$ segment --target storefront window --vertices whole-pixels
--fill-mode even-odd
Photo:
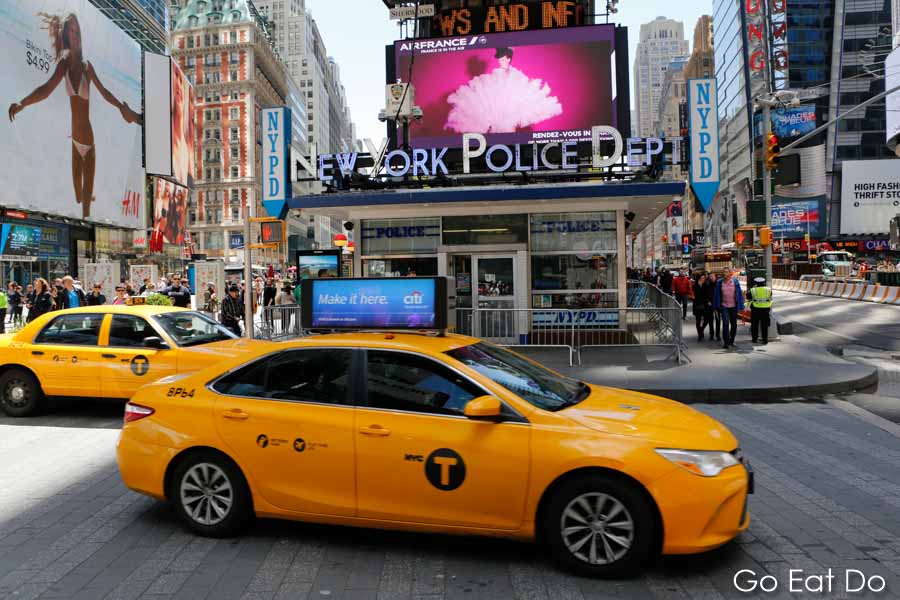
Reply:
[[[363,259],[363,276],[368,277],[398,277],[417,276],[422,277],[426,276],[431,277],[437,276],[437,257],[412,257],[408,258],[372,259]]]
[[[443,244],[450,246],[483,245],[492,244],[525,244],[528,240],[528,222],[527,215],[521,214],[512,215],[482,215],[443,217]]]
[[[435,254],[440,241],[440,218],[425,218],[423,219],[399,219],[367,220],[362,222],[362,250],[364,256],[376,256],[416,254]]]
[[[618,302],[617,243],[615,211],[593,213],[572,213],[531,215],[531,251],[532,307],[537,308],[563,308],[616,307]]]

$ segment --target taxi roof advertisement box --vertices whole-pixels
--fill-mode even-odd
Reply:
[[[894,159],[865,161],[844,161],[842,169],[841,222],[840,233],[847,235],[876,234],[889,234],[891,219],[900,213],[900,161]]]
[[[301,280],[302,306],[302,326],[307,329],[342,329],[437,330],[446,329],[448,324],[447,279],[442,277],[424,278],[363,278],[343,279],[331,278]]]
[[[4,118],[0,119],[0,181],[4,182],[2,205],[46,212],[79,219],[110,222],[135,229],[145,227],[144,171],[142,166],[141,51],[138,45],[87,0],[3,0],[0,10],[0,85],[3,95]]]

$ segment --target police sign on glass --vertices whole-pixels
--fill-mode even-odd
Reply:
[[[717,90],[715,78],[701,78],[688,80],[688,100],[691,152],[691,185],[704,210],[708,210],[720,185],[718,115],[717,106]]]

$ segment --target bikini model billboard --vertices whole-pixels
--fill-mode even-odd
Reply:
[[[125,227],[145,226],[144,175],[141,163],[141,52],[137,44],[86,0],[0,0],[0,88],[9,119],[0,119],[0,144],[4,158],[0,163],[0,180],[5,190],[3,204],[93,221],[102,221]]]

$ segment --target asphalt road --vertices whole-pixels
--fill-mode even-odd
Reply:
[[[859,345],[887,351],[900,351],[900,306],[882,305],[866,302],[854,301],[787,292],[774,291],[774,309],[782,319],[794,322],[794,332],[815,340],[825,345]]]
[[[114,447],[121,421],[121,407],[62,405],[44,417],[17,421],[0,415],[0,598],[97,600],[102,598],[209,599],[448,599],[595,600],[611,598],[657,599],[790,598],[895,598],[900,596],[900,438],[829,404],[800,401],[768,404],[696,405],[726,423],[738,436],[757,473],[757,492],[750,500],[751,528],[733,543],[706,555],[662,559],[637,578],[625,581],[600,581],[574,577],[553,567],[533,545],[483,539],[395,533],[259,520],[243,538],[228,540],[203,539],[185,532],[168,506],[124,489],[115,466]],[[761,577],[770,573],[779,587],[775,593],[740,593],[733,579],[744,568]],[[820,575],[808,584],[825,583],[829,567],[834,577],[831,593],[790,593],[789,569],[803,569],[802,576]],[[882,593],[843,594],[846,569],[861,571],[876,588],[887,585]],[[737,583],[749,586],[749,572]]]

